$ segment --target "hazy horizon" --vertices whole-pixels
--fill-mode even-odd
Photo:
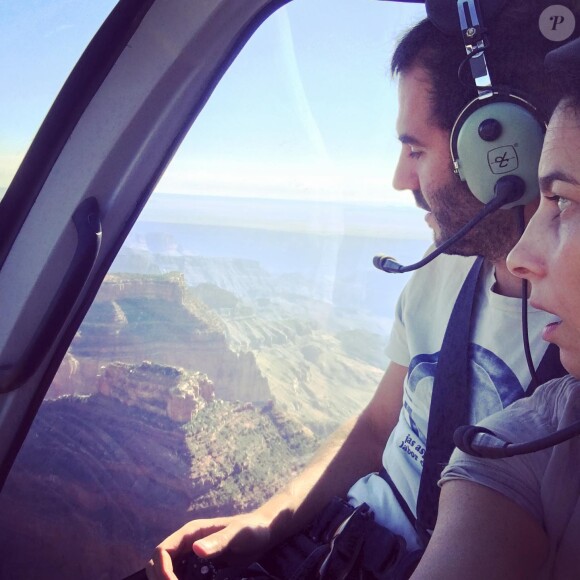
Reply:
[[[352,200],[281,199],[275,198],[178,194],[154,192],[141,214],[140,220],[150,222],[202,225],[261,229],[291,232],[310,232],[320,234],[335,234],[386,239],[408,239],[430,242],[433,234],[424,221],[425,212],[415,207],[376,202]],[[411,195],[401,192],[402,199]]]

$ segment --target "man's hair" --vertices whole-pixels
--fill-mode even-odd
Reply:
[[[547,5],[546,0],[508,0],[505,7],[491,22],[485,23],[488,31],[489,47],[485,53],[493,87],[514,93],[523,94],[540,112],[547,121],[557,102],[551,90],[543,64],[545,54],[557,46],[542,35],[538,23],[541,12]],[[426,18],[408,31],[398,44],[391,61],[391,71],[393,75],[403,74],[417,66],[424,68],[430,76],[432,87],[431,95],[433,122],[442,129],[450,131],[456,118],[464,107],[478,95],[467,63],[461,66],[467,58],[460,30],[453,36],[444,34]],[[580,28],[580,21],[576,27]]]

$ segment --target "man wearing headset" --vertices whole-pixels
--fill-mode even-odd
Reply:
[[[438,365],[443,338],[456,300],[479,254],[484,258],[476,284],[469,331],[468,364],[470,408],[468,420],[475,423],[523,396],[531,381],[523,350],[520,326],[521,282],[507,270],[505,258],[522,233],[517,217],[521,213],[528,222],[538,202],[525,200],[522,209],[501,209],[487,217],[444,254],[414,275],[399,300],[396,319],[387,351],[391,361],[369,405],[331,438],[301,475],[254,512],[233,517],[191,521],[159,544],[146,570],[149,578],[174,578],[171,559],[192,550],[199,556],[213,557],[224,552],[254,559],[309,524],[333,496],[347,496],[352,505],[369,504],[377,522],[405,538],[409,551],[423,546],[414,523],[425,454],[433,378]],[[427,19],[413,28],[399,43],[392,61],[392,70],[399,82],[399,110],[397,129],[402,148],[394,180],[395,189],[412,191],[418,205],[428,212],[426,220],[434,232],[435,244],[440,246],[483,209],[483,205],[453,171],[450,149],[451,130],[462,109],[479,95],[466,65],[465,45],[460,33],[449,36]],[[538,116],[547,118],[554,104],[542,70],[543,57],[555,44],[538,29],[539,17],[548,4],[545,0],[508,0],[489,24],[489,49],[485,52],[494,83],[525,93],[538,109]],[[532,361],[537,367],[547,347],[539,338],[540,330],[552,318],[532,308],[528,314]],[[446,2],[456,20],[457,1],[435,0],[431,5],[441,7]],[[499,151],[500,165],[514,158]],[[528,141],[526,133],[511,153]],[[505,1],[486,0],[494,5]]]
[[[559,346],[563,364],[571,375],[545,383],[530,397],[518,401],[507,409],[485,420],[482,424],[495,435],[478,435],[475,451],[485,456],[476,458],[456,450],[443,474],[439,518],[431,541],[414,577],[427,579],[552,578],[577,578],[580,574],[580,471],[577,466],[580,455],[580,309],[580,131],[580,43],[578,39],[548,55],[547,63],[554,73],[553,89],[562,99],[550,121],[539,166],[542,195],[539,208],[507,260],[510,272],[531,282],[531,302],[558,315],[558,320],[542,329],[544,339]],[[565,435],[577,434],[553,446],[555,435]],[[499,442],[499,437],[506,442],[499,449],[488,445]],[[535,448],[533,453],[518,453]]]

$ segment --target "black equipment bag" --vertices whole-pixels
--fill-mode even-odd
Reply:
[[[402,580],[407,580],[414,570],[422,554],[422,550],[408,551],[405,539],[376,523],[369,507],[364,503],[355,508],[342,499],[334,498],[307,529],[291,537],[271,550],[257,562],[243,567],[230,564],[226,555],[210,560],[197,557],[193,552],[174,561],[174,571],[179,580]],[[124,580],[146,580],[146,571],[142,570]]]
[[[276,580],[308,580],[312,579],[329,580],[403,580],[410,577],[420,558],[422,551],[408,552],[405,539],[376,523],[369,507],[364,503],[355,508],[342,499],[334,498],[320,515],[305,531],[295,535],[267,554],[259,563]]]

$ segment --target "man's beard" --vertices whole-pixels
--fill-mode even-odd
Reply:
[[[520,237],[515,211],[505,210],[500,209],[486,217],[463,237],[448,248],[445,253],[453,255],[469,256],[480,255],[494,262],[504,259]],[[421,192],[413,192],[418,205],[431,211],[439,230],[434,232],[435,245],[439,246],[450,238],[484,208],[483,204],[473,195],[464,182],[454,181],[432,192],[429,197],[432,201],[430,208]]]
[[[414,197],[415,201],[417,207],[426,211],[431,211],[429,206],[420,190],[412,190],[412,193]]]

